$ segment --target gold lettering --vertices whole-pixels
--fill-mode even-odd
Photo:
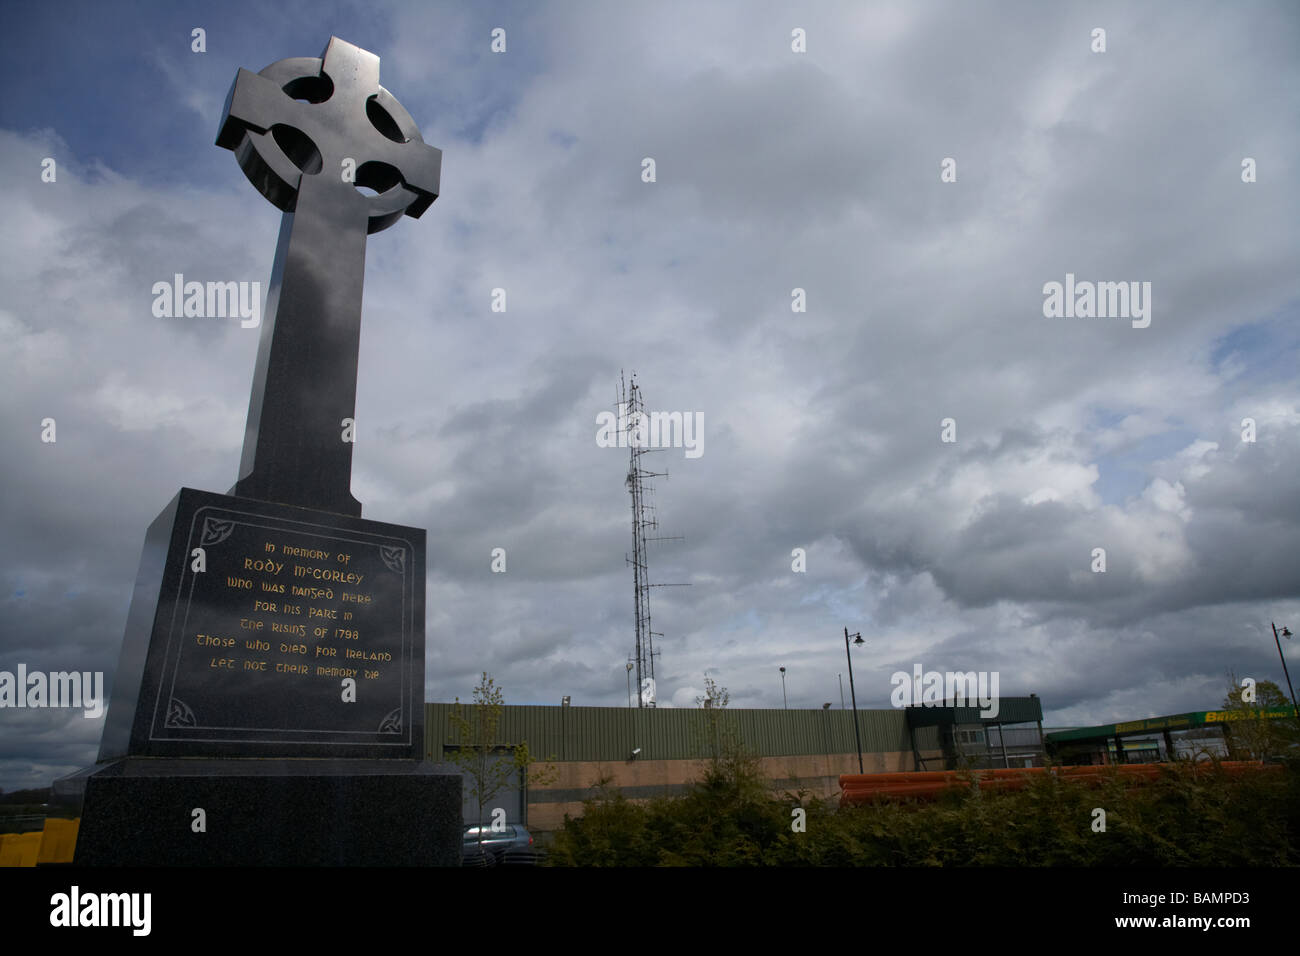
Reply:
[[[365,576],[359,573],[317,568],[294,564],[293,572],[296,577],[310,577],[320,580],[334,581],[342,583],[359,585]]]
[[[306,558],[316,560],[323,560],[329,557],[328,551],[306,549],[286,546],[281,548],[282,553],[289,556]]]
[[[339,677],[355,677],[357,670],[350,668],[316,666],[316,676]]]
[[[283,568],[285,564],[275,562],[268,559],[260,559],[244,558],[244,570],[263,571],[278,575]]]
[[[206,634],[196,634],[196,644],[199,646],[232,647],[235,643],[235,638],[226,638],[216,637]]]

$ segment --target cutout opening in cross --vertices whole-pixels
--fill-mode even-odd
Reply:
[[[369,161],[358,167],[355,177],[355,187],[365,195],[378,195],[402,183],[401,173],[392,165],[378,161]]]
[[[373,94],[366,100],[366,113],[370,122],[379,133],[389,140],[399,144],[404,144],[409,141],[402,132],[397,122],[391,115],[378,101],[378,94]]]
[[[334,89],[333,82],[323,73],[316,76],[306,76],[295,79],[285,84],[281,89],[292,99],[313,104],[318,104],[326,101],[333,95]]]
[[[271,127],[270,131],[273,139],[288,159],[304,174],[317,174],[322,170],[323,161],[320,152],[309,136],[295,127],[282,124],[278,124]]]

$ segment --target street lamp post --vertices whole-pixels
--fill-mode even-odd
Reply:
[[[783,705],[784,709],[788,709],[788,700],[786,696],[786,689],[785,680],[786,668],[782,665],[779,669],[781,674],[783,695]]]
[[[850,686],[853,709],[853,718],[859,765],[860,774],[865,772],[863,768],[862,752],[856,707],[856,699],[851,658],[849,651],[849,633],[846,626],[844,631],[846,646],[846,656],[848,663],[850,678]],[[860,646],[865,643],[860,633],[853,635],[855,644]]]
[[[562,696],[561,707],[561,720],[562,724],[561,745],[562,759],[567,760],[567,715],[571,700],[571,695]]]
[[[1285,660],[1280,644],[1278,628],[1275,623],[1271,623],[1277,647],[1293,703],[1293,716],[1300,717],[1300,707],[1297,706],[1295,693],[1290,679]],[[1285,625],[1281,630],[1281,635],[1289,638],[1293,635]]]

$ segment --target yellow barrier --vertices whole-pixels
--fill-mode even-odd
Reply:
[[[43,831],[0,834],[0,867],[33,867],[39,864],[73,862],[80,819],[46,818]]]
[[[0,867],[35,867],[38,857],[43,834],[39,832],[17,834],[6,834],[0,837]]]
[[[41,864],[50,863],[73,863],[74,853],[79,826],[79,819],[46,818],[37,862]]]

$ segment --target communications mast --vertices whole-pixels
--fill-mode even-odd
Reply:
[[[643,455],[664,449],[645,447],[648,432],[643,399],[634,372],[629,386],[620,374],[619,416],[620,442],[625,442],[630,451],[628,472],[625,481],[632,500],[633,553],[624,559],[634,568],[635,645],[633,659],[637,681],[638,707],[654,707],[656,702],[655,679],[655,658],[659,652],[654,649],[653,637],[664,635],[652,629],[649,596],[651,587],[686,586],[681,584],[651,584],[648,573],[647,544],[651,541],[680,540],[681,536],[647,536],[645,532],[659,529],[650,478],[668,477],[668,473],[650,471],[642,462]]]

